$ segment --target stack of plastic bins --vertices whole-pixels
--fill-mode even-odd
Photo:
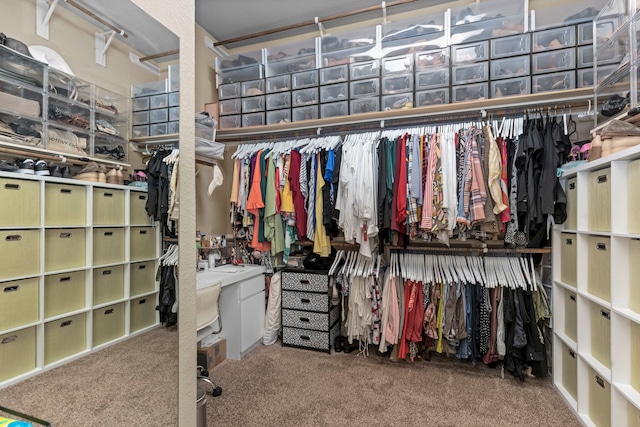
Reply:
[[[349,65],[350,87],[350,110],[351,114],[359,114],[380,111],[380,61],[376,59]]]
[[[286,45],[279,45],[275,47],[266,49],[266,56],[265,69],[266,77],[271,77],[315,69],[317,68],[316,55],[316,39],[314,38]]]
[[[242,114],[242,127],[258,126],[265,125],[265,109],[266,105],[265,88],[265,79],[258,79],[256,80],[246,81],[241,83],[242,104],[241,106]]]
[[[576,87],[575,79],[576,59],[576,27],[572,25],[533,32],[532,45],[532,93],[571,89]]]
[[[450,83],[450,48],[446,47],[428,51],[416,52],[414,60],[415,76],[415,107],[443,104],[449,103],[450,99],[449,89]]]
[[[266,125],[290,122],[291,120],[291,74],[284,74],[266,78]]]
[[[386,57],[381,60],[381,70],[382,74],[381,83],[381,91],[382,95],[381,102],[381,110],[405,109],[413,107],[413,97],[414,69],[413,64],[414,58],[413,54],[400,55],[402,56]]]
[[[348,73],[348,64],[319,69],[320,77],[320,90],[319,94],[320,100],[320,118],[348,115],[348,89],[349,85],[347,81]]]
[[[304,71],[293,73],[291,77],[292,97],[291,101],[293,109],[292,113],[293,117],[293,121],[297,121],[315,119],[319,118],[319,73],[317,69]]]
[[[491,97],[494,98],[517,95],[528,94],[531,92],[531,81],[530,77],[531,65],[530,51],[531,47],[531,38],[530,34],[520,34],[491,40],[491,58],[490,65],[491,87]]]
[[[95,102],[94,109],[95,119],[94,140],[94,156],[112,161],[128,163],[129,117],[129,99],[123,97],[105,89],[95,86]]]
[[[457,45],[451,46],[452,76],[452,102],[460,102],[488,98],[489,61],[489,42],[485,40],[466,44]]]

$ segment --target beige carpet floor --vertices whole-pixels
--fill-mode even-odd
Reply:
[[[224,390],[221,397],[208,397],[208,426],[362,426],[366,425],[475,426],[578,426],[579,421],[552,385],[550,378],[530,380],[523,383],[509,376],[501,379],[500,370],[435,355],[430,362],[394,363],[374,352],[366,359],[353,353],[330,354],[276,346],[260,346],[240,361],[227,360],[212,370],[210,375]],[[176,395],[177,337],[175,332],[159,328],[0,391],[0,404],[24,411],[48,420],[55,426],[96,426],[100,425],[169,426],[176,424]]]

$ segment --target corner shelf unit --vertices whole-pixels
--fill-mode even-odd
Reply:
[[[0,388],[60,365],[154,327],[159,323],[156,308],[159,286],[155,279],[160,243],[158,227],[151,222],[145,211],[147,192],[139,188],[58,178],[34,176],[0,172],[0,197],[5,208],[0,215],[0,364]]]
[[[640,192],[636,189],[640,177],[640,146],[636,146],[564,172],[562,179],[568,198],[567,208],[568,218],[565,224],[555,227],[553,237],[553,307],[554,353],[553,362],[554,384],[587,426],[640,426],[640,310],[640,218]]]

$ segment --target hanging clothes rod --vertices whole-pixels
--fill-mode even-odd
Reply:
[[[391,248],[391,252],[404,253],[424,253],[447,254],[472,253],[481,253],[489,255],[528,254],[549,254],[552,252],[551,248],[492,248],[482,247],[478,248],[470,247],[455,247],[451,248],[443,247],[423,246],[425,247],[410,247],[406,249],[400,248]]]
[[[386,10],[385,8],[411,3],[417,0],[397,0],[399,1],[387,2],[384,6],[383,4],[359,9],[353,11],[337,14],[326,17],[313,19],[289,25],[236,37],[220,41],[214,43],[214,46],[222,46],[235,43],[242,41],[263,37],[269,35],[292,30],[309,26],[314,26],[335,20],[379,10]]]
[[[175,49],[177,50],[173,50],[156,54],[143,57],[140,57],[138,61],[143,62],[160,58],[177,54],[179,54],[179,49]]]
[[[74,7],[80,11],[93,19],[97,21],[111,30],[114,31],[123,37],[128,39],[128,34],[122,29],[117,27],[110,23],[106,21],[101,17],[95,14],[73,0],[65,0],[66,3]]]

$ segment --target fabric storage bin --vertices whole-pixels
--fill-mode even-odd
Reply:
[[[153,325],[157,323],[157,317],[155,308],[156,304],[156,295],[152,295],[130,300],[130,333],[132,333]]]
[[[291,292],[287,293],[283,292],[282,299],[282,308],[308,311],[325,312],[329,310],[329,301],[327,293],[296,292]]]
[[[280,92],[282,93],[277,93],[266,95],[266,110],[274,110],[287,108],[291,108],[291,92]]]
[[[558,73],[532,76],[532,93],[537,93],[551,91],[571,89],[575,88],[575,71],[567,71]]]
[[[174,107],[179,106],[179,101],[180,99],[179,92],[172,92],[168,94],[169,103],[169,107]]]
[[[563,343],[562,342],[560,351],[562,360],[562,377],[561,382],[566,391],[577,401],[577,354]]]
[[[610,238],[601,236],[588,236],[588,278],[587,289],[590,294],[609,302],[611,301],[611,287],[610,278],[611,256]]]
[[[335,84],[323,86],[320,87],[320,103],[339,101],[345,101],[348,97],[348,83],[339,83]]]
[[[85,271],[75,271],[77,272],[67,273],[45,276],[44,281],[44,317],[48,318],[70,312],[83,309],[86,305],[85,295],[86,291],[86,275]]]
[[[526,33],[512,36],[497,38],[491,40],[491,58],[495,59],[521,55],[529,54],[531,50],[530,35]]]
[[[640,366],[637,362],[640,358],[640,324],[632,321],[630,324],[630,357],[629,355],[631,361],[636,361],[636,363],[631,363],[631,367],[630,384],[635,390],[635,391],[640,393]]]
[[[368,98],[358,98],[350,100],[350,114],[359,114],[380,111],[380,101],[378,97],[372,97]]]
[[[449,75],[450,73],[448,67],[441,67],[437,68],[432,68],[427,71],[419,72],[415,73],[415,91],[449,86],[450,79]]]
[[[0,178],[0,199],[5,207],[0,213],[0,227],[29,226],[40,226],[40,182],[34,181],[6,178]]]
[[[572,230],[577,230],[577,180],[575,177],[567,180],[566,185],[565,191],[567,198],[566,211],[567,209],[567,218],[565,224],[565,229]]]
[[[293,310],[282,310],[282,326],[289,327],[323,331],[327,331],[339,318],[340,311],[337,305],[331,309],[329,313],[312,312]]]
[[[123,190],[94,187],[93,190],[93,225],[124,225],[124,192]]]
[[[611,426],[611,385],[594,370],[590,367],[587,367],[588,374],[587,378],[588,386],[588,415],[594,426]]]
[[[317,104],[319,100],[318,93],[318,88],[311,88],[298,90],[292,92],[292,104],[294,107],[308,105]]]
[[[279,75],[281,76],[268,77],[266,80],[266,93],[274,93],[284,91],[291,91],[291,75]]]
[[[528,94],[531,93],[530,82],[530,78],[528,77],[521,77],[512,79],[500,80],[491,82],[491,98],[497,98],[511,96]]]
[[[93,310],[93,347],[98,346],[124,336],[125,334],[125,314],[124,303],[121,303],[104,307],[99,309]]]
[[[589,173],[588,182],[588,226],[590,231],[601,231],[606,232],[611,231],[611,168],[607,168]]]
[[[0,230],[0,279],[7,279],[16,277],[36,275],[40,272],[40,230]]]
[[[121,299],[124,297],[124,265],[118,265],[110,267],[94,269],[93,272],[93,305],[97,305]]]
[[[629,162],[628,167],[627,181],[628,189],[627,195],[628,205],[628,210],[627,214],[628,220],[628,233],[640,234],[640,215],[637,214],[640,212],[640,195],[637,190],[637,186],[640,181],[640,160],[636,160]]]
[[[47,182],[45,185],[45,226],[81,226],[86,225],[86,187],[77,185],[60,184]]]
[[[293,75],[291,76],[292,84],[292,89],[298,89],[305,88],[318,85],[318,70],[311,70],[291,74]]]
[[[339,102],[334,102],[326,104],[320,104],[320,118],[327,118],[331,117],[344,116],[348,115],[348,101],[343,101]]]
[[[402,109],[413,108],[413,93],[406,93],[402,94],[399,94],[383,96],[381,98],[381,110],[393,110]]]
[[[0,382],[34,370],[36,367],[36,326],[31,327],[0,335],[0,364],[3,368],[0,371]]]
[[[473,100],[484,99],[488,98],[488,83],[477,83],[461,86],[456,86],[452,87],[452,96],[453,102],[460,102]]]
[[[137,111],[148,110],[150,105],[149,97],[140,97],[138,98],[133,98],[132,101],[132,111],[137,112]]]
[[[611,318],[610,311],[597,304],[590,302],[589,306],[591,343],[590,354],[606,367],[611,368],[610,350],[611,340]]]
[[[458,85],[471,83],[485,81],[489,81],[489,71],[488,62],[483,62],[479,63],[475,63],[456,66],[452,67],[452,82],[454,85]]]
[[[575,292],[572,292],[564,288],[564,307],[565,311],[564,334],[575,342],[577,342],[577,296]]]
[[[348,65],[346,64],[325,68],[320,69],[320,84],[322,85],[343,82],[348,80]]]
[[[168,107],[168,94],[164,93],[166,94],[162,94],[151,96],[149,98],[149,108],[151,109],[155,109],[164,108]]]
[[[93,265],[105,265],[125,262],[125,228],[95,228],[93,231]]]
[[[258,112],[256,113],[242,114],[242,127],[261,126],[265,125],[265,116],[264,112]]]
[[[557,49],[575,46],[576,39],[575,26],[566,26],[547,30],[539,31],[533,33],[533,52]]]
[[[575,288],[577,284],[577,237],[575,234],[567,233],[561,233],[560,237],[561,253],[560,280],[564,283]]]
[[[140,111],[132,113],[132,125],[134,126],[141,125],[145,125],[149,123],[149,111]]]
[[[131,227],[130,236],[130,260],[133,261],[156,258],[156,227]]]
[[[288,123],[291,122],[291,109],[284,109],[278,110],[267,111],[266,116],[266,124],[268,125],[284,123]]]
[[[259,95],[263,95],[265,92],[265,82],[262,78],[258,80],[246,81],[241,83],[241,87],[242,91],[241,90],[242,97],[249,97]]]
[[[163,108],[155,110],[150,110],[149,113],[149,123],[151,124],[158,123],[162,123],[168,121],[169,117],[169,112],[167,108]]]
[[[506,58],[491,61],[491,80],[528,76],[530,73],[530,56],[520,56],[518,57]]]
[[[369,61],[349,64],[350,70],[349,72],[350,80],[368,79],[380,76],[380,66],[378,60],[372,60],[374,61]]]
[[[75,268],[83,268],[86,264],[86,253],[85,249],[86,241],[85,230],[78,228],[69,228],[67,229],[46,229],[45,234],[45,272],[74,269]]]
[[[263,111],[265,110],[265,96],[254,96],[256,97],[246,98],[242,98],[242,113],[249,113]]]
[[[413,82],[414,76],[411,74],[407,74],[403,75],[398,75],[383,77],[381,85],[382,87],[382,94],[389,94],[409,92],[413,92]]]
[[[36,322],[39,320],[39,280],[35,278],[0,283],[0,330],[5,330]]]
[[[306,120],[313,120],[318,119],[319,113],[319,108],[316,104],[316,106],[309,106],[294,108],[292,110],[292,117],[294,122]]]
[[[130,215],[129,224],[134,225],[151,225],[151,217],[149,217],[146,211],[146,204],[148,199],[148,195],[146,192],[136,191],[131,190],[129,194],[130,210]]]
[[[537,74],[575,69],[576,65],[576,51],[573,47],[568,49],[565,49],[539,53],[532,56],[532,74]]]
[[[171,107],[173,108],[169,108],[169,116],[168,120],[171,121],[179,121],[179,111],[180,113],[179,107]]]
[[[283,345],[295,346],[325,351],[329,352],[335,341],[335,337],[338,336],[340,331],[339,322],[336,322],[335,324],[329,332],[286,327],[283,330],[282,341]]]
[[[416,52],[415,55],[414,64],[415,70],[421,70],[428,69],[432,67],[448,67],[450,64],[450,52],[449,47],[428,51],[422,52]]]
[[[134,263],[130,265],[130,296],[134,296],[154,291],[156,289],[155,268],[155,261],[145,261],[147,262]]]
[[[413,55],[412,54],[408,55],[401,55],[403,56],[390,57],[382,59],[381,69],[382,75],[397,74],[401,74],[412,73],[413,69]]]
[[[445,104],[449,103],[449,88],[438,88],[440,89],[435,89],[416,92],[415,96],[416,96],[415,106],[417,107],[435,105]]]
[[[350,82],[350,94],[351,98],[364,97],[369,97],[376,96],[380,94],[380,79],[368,79],[366,80],[362,80]]]
[[[474,43],[451,46],[451,56],[452,64],[455,65],[464,63],[485,61],[489,59],[488,40]]]
[[[295,272],[287,271],[282,280],[282,290],[288,290],[306,292],[310,292],[327,293],[329,289],[329,278],[327,274],[322,274],[310,272]]]
[[[84,312],[76,315],[46,323],[44,326],[44,364],[48,365],[57,361],[81,352],[86,350],[86,316]]]
[[[219,117],[219,128],[222,129],[238,128],[241,127],[241,116],[239,115],[234,115],[232,116],[223,116]]]
[[[640,263],[631,261],[629,275],[630,279],[629,300],[629,308],[636,313],[640,315]],[[640,240],[632,239],[629,242],[629,253],[634,255],[633,261],[634,259],[635,261],[640,253]]]
[[[153,124],[149,126],[149,136],[154,136],[167,135],[168,133],[168,128],[166,123],[159,123],[157,124]]]
[[[132,129],[132,138],[141,138],[150,136],[150,130],[148,125],[143,125],[145,126],[133,126]]]
[[[241,92],[240,89],[240,83],[230,83],[228,84],[223,84],[219,85],[218,90],[218,96],[219,100],[221,100],[240,97]]]

